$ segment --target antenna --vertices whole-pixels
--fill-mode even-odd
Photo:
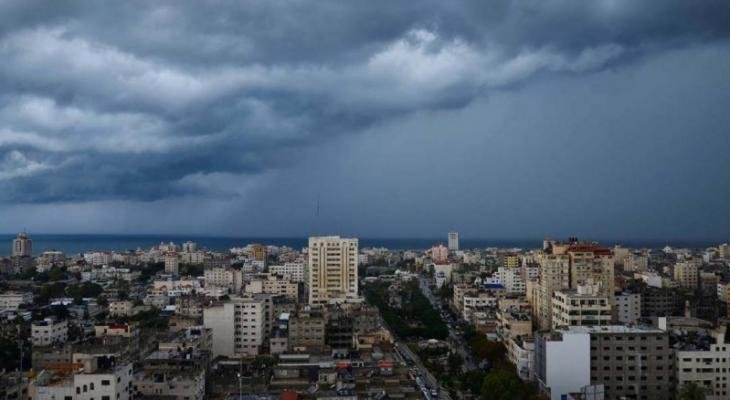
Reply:
[[[317,216],[318,217],[320,213],[320,196],[318,193],[317,197],[316,208],[315,216]]]

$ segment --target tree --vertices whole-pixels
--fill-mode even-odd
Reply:
[[[693,382],[689,382],[681,387],[680,392],[679,390],[678,400],[705,400],[706,397],[704,389]]]
[[[485,378],[481,388],[481,398],[484,400],[506,400],[521,399],[527,396],[525,387],[514,372],[501,369],[490,372]]]
[[[456,375],[460,373],[464,361],[462,356],[455,352],[449,354],[447,361],[449,371],[452,375]]]

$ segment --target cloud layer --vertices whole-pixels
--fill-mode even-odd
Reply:
[[[2,2],[0,10],[0,205],[99,202],[150,202],[189,196],[213,199],[245,198],[251,187],[258,187],[279,171],[297,169],[306,150],[351,135],[363,134],[404,117],[460,109],[498,93],[531,85],[547,77],[576,77],[633,64],[669,51],[725,42],[730,34],[730,3],[721,0],[641,2],[626,0],[572,1],[496,1],[358,2],[289,0],[285,1],[145,2],[114,2],[72,1],[41,5],[23,1]],[[407,134],[414,145],[425,139],[415,130]]]

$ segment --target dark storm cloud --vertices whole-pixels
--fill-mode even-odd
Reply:
[[[400,2],[284,1],[146,2],[4,2],[0,8],[0,199],[5,202],[66,202],[98,200],[152,200],[185,195],[236,196],[241,192],[213,185],[245,180],[265,172],[296,164],[299,149],[338,135],[350,134],[410,113],[463,106],[494,90],[527,83],[537,75],[549,73],[579,74],[597,71],[653,52],[726,38],[730,33],[730,3],[723,1],[677,1],[643,2],[623,0],[585,1],[554,0],[550,1]]]

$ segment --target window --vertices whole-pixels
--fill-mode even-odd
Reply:
[[[110,385],[110,381],[108,380],[102,380],[101,383],[102,386],[108,386]]]

